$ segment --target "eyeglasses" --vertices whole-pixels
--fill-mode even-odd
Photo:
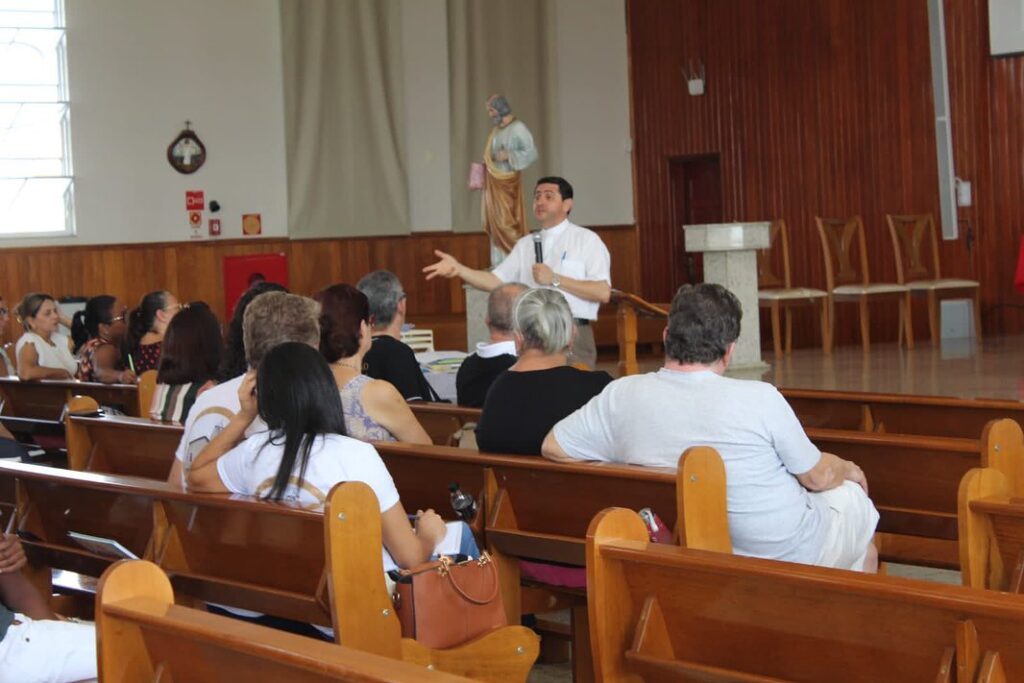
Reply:
[[[166,307],[162,310],[167,311],[175,311],[179,312],[188,308],[188,304],[183,304],[179,302],[171,306]]]

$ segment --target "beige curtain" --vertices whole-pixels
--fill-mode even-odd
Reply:
[[[290,237],[299,238],[338,236],[404,234],[410,231],[403,93],[400,0],[280,0],[282,40]]]
[[[559,175],[559,161],[553,138],[557,120],[557,87],[555,51],[554,3],[546,0],[448,0],[449,76],[451,98],[453,230],[466,232],[481,230],[481,192],[467,189],[470,163],[482,161],[482,153],[492,125],[486,115],[485,100],[494,92],[507,96],[515,114],[530,129],[539,153],[539,159],[522,173],[523,187],[527,200],[528,225],[535,227],[529,207],[535,180],[543,175]]]

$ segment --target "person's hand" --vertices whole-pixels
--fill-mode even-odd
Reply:
[[[11,534],[2,534],[0,537],[0,573],[16,572],[26,565],[27,560],[19,538],[15,535]]]
[[[846,467],[845,479],[854,482],[861,486],[865,493],[868,493],[868,484],[863,470],[856,464],[850,461],[845,461]]]
[[[238,391],[240,406],[239,414],[251,420],[255,418],[258,413],[258,404],[256,394],[256,372],[251,370],[245,375]]]
[[[434,254],[441,260],[424,268],[422,272],[426,273],[426,279],[430,280],[436,277],[454,278],[458,273],[459,262],[451,255],[439,250],[435,250]]]
[[[133,384],[137,382],[137,378],[134,372],[130,370],[122,370],[118,376],[118,382],[124,384]]]
[[[554,276],[554,270],[549,266],[542,263],[535,263],[532,267],[532,275],[537,284],[543,286],[548,286],[552,284]]]
[[[507,150],[501,149],[493,157],[498,161],[504,161],[508,160],[509,156]]]
[[[425,511],[418,510],[416,514],[415,530],[418,536],[422,538],[426,538],[432,545],[436,545],[444,539],[447,529],[444,521],[432,508]]]

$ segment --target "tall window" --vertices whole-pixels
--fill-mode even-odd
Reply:
[[[0,0],[0,237],[19,235],[70,234],[74,232],[73,207],[73,184],[71,159],[64,17],[64,0]]]

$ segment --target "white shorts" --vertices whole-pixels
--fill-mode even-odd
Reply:
[[[34,620],[15,613],[15,620],[21,624],[11,624],[0,644],[0,681],[24,683],[66,683],[97,679],[96,633],[94,624],[90,622],[47,620]]]
[[[824,491],[809,494],[824,502],[831,514],[827,519],[828,523],[822,548],[815,565],[859,571],[863,571],[864,563],[878,523],[879,515],[872,502],[860,485],[846,480],[840,487]]]

